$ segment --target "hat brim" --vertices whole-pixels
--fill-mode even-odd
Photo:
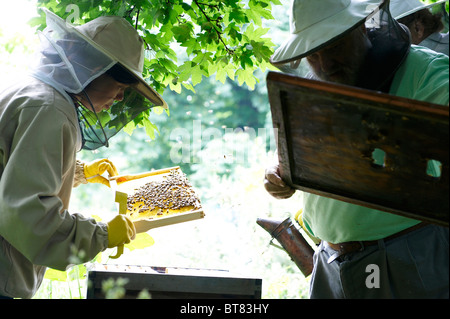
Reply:
[[[437,1],[437,2],[426,5],[425,4],[422,6],[415,8],[400,15],[396,17],[393,17],[397,20],[403,18],[412,14],[416,12],[424,9],[428,9],[435,6],[446,2],[450,0],[440,0],[442,1]]]
[[[159,106],[168,109],[168,105],[164,100],[154,89],[150,87],[142,76],[142,75],[135,72],[127,65],[126,61],[122,61],[115,56],[110,52],[106,50],[91,39],[82,33],[73,25],[65,21],[61,18],[52,12],[45,8],[42,8],[47,15],[51,15],[54,19],[59,20],[61,24],[65,24],[65,26],[87,42],[94,47],[121,65],[134,76],[138,83],[133,85],[133,88],[144,97],[154,104],[154,106]]]
[[[153,103],[157,106],[164,107],[162,108],[168,109],[168,106],[164,99],[153,89],[150,87],[141,75],[131,71],[130,70],[127,66],[121,63],[122,67],[123,66],[132,73],[134,77],[138,80],[137,84],[133,85],[133,86],[137,92],[138,92],[147,99]]]
[[[349,6],[335,15],[327,19],[321,21],[297,33],[291,35],[289,39],[282,44],[275,52],[269,60],[273,65],[286,63],[303,58],[319,50],[335,40],[344,36],[365,22],[368,17],[377,11],[384,2],[383,0],[353,1]],[[370,7],[371,11],[366,10]]]

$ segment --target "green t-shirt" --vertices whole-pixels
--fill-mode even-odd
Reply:
[[[420,221],[336,200],[308,193],[303,193],[304,208],[303,213],[303,221],[305,226],[312,235],[326,241],[333,243],[338,243],[350,241],[357,241],[374,240],[386,237],[419,223]],[[449,105],[449,60],[448,56],[436,53],[426,48],[413,45],[406,59],[397,71],[390,89],[390,94],[397,96],[444,105]]]

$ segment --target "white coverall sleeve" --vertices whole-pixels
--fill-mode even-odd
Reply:
[[[34,264],[63,270],[70,266],[71,246],[85,253],[84,262],[88,261],[107,248],[107,224],[97,222],[91,218],[86,218],[78,214],[69,214],[67,209],[73,182],[75,162],[75,148],[77,129],[64,111],[51,105],[24,106],[13,121],[17,125],[9,154],[4,154],[7,160],[0,182],[0,235],[4,238],[18,251]]]

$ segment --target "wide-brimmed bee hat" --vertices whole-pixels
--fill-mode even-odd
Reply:
[[[390,0],[390,11],[392,15],[395,19],[400,19],[412,14],[418,11],[425,9],[430,9],[438,5],[442,5],[444,3],[449,0],[443,0],[435,2],[436,3],[426,4],[419,0]]]
[[[372,15],[376,14],[383,2],[383,0],[294,0],[291,7],[290,16],[290,36],[275,52],[269,61],[273,64],[281,64],[300,59],[313,53],[326,46],[333,41],[344,36],[357,27],[361,25]]]

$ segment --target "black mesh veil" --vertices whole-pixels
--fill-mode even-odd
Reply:
[[[359,87],[387,92],[389,91],[390,84],[396,71],[406,57],[410,49],[411,41],[409,30],[403,25],[398,23],[391,15],[389,9],[389,0],[386,0],[379,10],[366,21],[367,35],[372,45],[367,57],[366,62],[361,71],[362,75],[357,83]]]
[[[109,110],[104,110],[96,113],[80,104],[78,104],[77,110],[82,136],[82,148],[86,150],[95,150],[102,146],[108,147],[108,140],[115,135],[129,123],[134,120],[138,120],[145,116],[149,117],[150,109],[153,105],[135,90],[128,88],[125,92],[123,101],[114,103]]]

